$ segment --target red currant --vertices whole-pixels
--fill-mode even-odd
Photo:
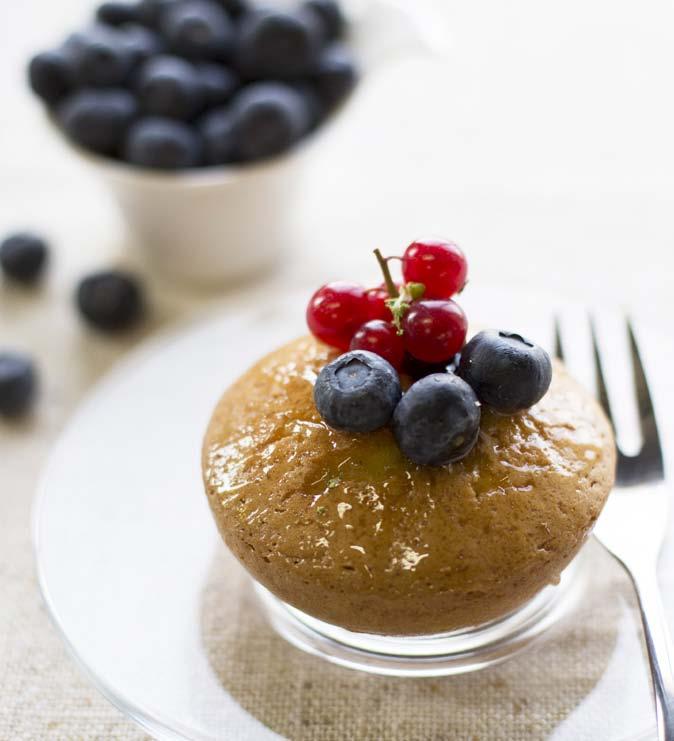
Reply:
[[[464,346],[467,330],[467,319],[461,307],[452,300],[424,300],[413,303],[403,319],[404,340],[407,351],[416,359],[429,363],[437,363],[450,360]]]
[[[414,241],[407,249],[403,257],[402,271],[406,282],[421,283],[425,286],[424,298],[433,299],[447,299],[463,289],[467,279],[467,261],[461,249],[455,243],[435,240]]]
[[[399,334],[392,323],[381,320],[370,320],[361,326],[353,337],[350,346],[350,350],[367,350],[377,354],[389,362],[392,366],[398,370],[402,367],[405,355],[405,349],[403,337]]]
[[[368,306],[368,319],[380,319],[386,321],[390,321],[392,316],[391,312],[386,303],[391,297],[385,284],[382,284],[375,288],[368,289],[365,294]],[[401,290],[402,284],[396,284],[397,290]]]
[[[347,350],[354,333],[367,319],[367,303],[365,295],[365,289],[360,285],[343,282],[332,282],[318,289],[311,299],[307,308],[306,319],[310,330],[316,338],[329,345],[342,350]]]
[[[367,304],[367,317],[372,320],[377,319],[386,321],[391,319],[391,313],[385,302],[390,298],[386,287],[380,287],[368,289],[365,293]]]

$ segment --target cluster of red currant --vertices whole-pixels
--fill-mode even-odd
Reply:
[[[455,243],[436,240],[414,241],[406,250],[402,258],[394,257],[385,258],[375,249],[385,280],[381,286],[369,289],[357,284],[336,281],[322,287],[312,296],[307,309],[307,323],[314,336],[323,342],[341,350],[368,350],[381,356],[398,370],[415,361],[428,364],[449,363],[464,345],[467,331],[467,320],[462,308],[450,298],[462,290],[467,281],[467,261],[461,249]],[[394,283],[388,264],[394,260],[401,260],[403,283]]]

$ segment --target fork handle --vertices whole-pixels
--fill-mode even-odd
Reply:
[[[659,741],[674,741],[674,674],[672,666],[674,652],[662,602],[655,567],[636,571],[628,570],[638,598],[654,690]]]

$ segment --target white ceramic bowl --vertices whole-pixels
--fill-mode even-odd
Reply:
[[[171,174],[138,169],[81,153],[116,200],[131,236],[133,247],[142,251],[149,265],[173,279],[199,286],[216,286],[242,278],[270,265],[285,245],[286,224],[298,179],[301,175],[303,159],[298,152],[249,166],[214,168]]]
[[[214,286],[242,278],[271,264],[286,244],[286,222],[294,206],[294,196],[308,151],[323,134],[324,124],[317,132],[287,154],[260,163],[167,173],[138,168],[90,154],[75,146],[71,147],[104,182],[120,207],[134,244],[145,253],[151,264],[170,277],[193,284]],[[352,0],[346,4],[351,24],[350,41],[364,77],[393,57],[436,54],[445,46],[444,38],[439,45],[431,33],[438,33],[410,2],[404,6],[392,0]]]

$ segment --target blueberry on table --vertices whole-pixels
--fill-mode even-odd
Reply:
[[[136,87],[139,104],[143,112],[150,115],[187,120],[195,116],[204,105],[204,89],[197,69],[189,62],[178,57],[167,55],[162,55],[148,60],[139,71]]]
[[[141,286],[133,275],[120,271],[110,270],[94,273],[82,279],[77,288],[76,303],[81,314],[90,325],[102,331],[113,332],[129,328],[139,320],[143,312],[143,303]]]
[[[388,423],[401,396],[400,380],[396,371],[386,360],[371,352],[358,350],[346,353],[324,367],[319,374],[314,387],[314,398],[318,411],[325,422],[332,427],[339,430],[362,433],[374,431],[384,426]]]
[[[357,82],[358,74],[352,55],[347,48],[339,44],[335,44],[324,49],[318,60],[315,72],[311,78],[318,95],[324,106],[329,109],[333,108],[351,92]]]
[[[206,107],[209,108],[222,105],[230,100],[241,84],[241,82],[237,75],[229,68],[223,65],[211,62],[203,62],[195,64],[201,83]]]
[[[44,239],[34,234],[24,232],[11,235],[4,239],[0,244],[0,268],[7,277],[18,282],[27,284],[35,282],[43,272],[48,256],[48,247]]]
[[[215,60],[223,60],[230,56],[234,39],[234,28],[228,14],[213,0],[184,0],[165,10],[161,17],[160,29],[171,50],[181,56],[194,59]]]
[[[199,129],[202,136],[204,148],[204,159],[207,165],[221,165],[233,162],[236,158],[236,141],[234,121],[234,117],[228,106],[213,109],[204,115],[199,122]]]
[[[552,368],[549,355],[540,347],[518,334],[509,332],[492,330],[480,332],[467,343],[462,352],[461,361],[457,372],[473,389],[483,403],[502,413],[510,414],[527,409],[537,403],[548,391],[552,376]]]
[[[263,82],[247,86],[238,93],[232,104],[235,121],[235,131],[237,152],[242,160],[255,160],[279,154],[289,148],[308,130],[310,123],[310,113],[306,99],[298,91],[283,83]]]
[[[143,167],[166,170],[186,169],[198,166],[202,160],[202,146],[200,138],[194,128],[182,122],[170,119],[149,117],[141,119],[132,126],[128,133],[123,153],[124,159],[129,163]]]
[[[116,31],[102,26],[91,28],[88,32],[72,35],[68,44],[72,56],[77,84],[81,86],[110,87],[123,85],[131,73],[134,62],[134,56],[132,50],[125,45]]]
[[[68,137],[81,146],[96,153],[108,155],[116,155],[128,129],[137,114],[137,104],[133,95],[125,89],[84,89],[69,96],[58,108],[58,119]]]
[[[34,56],[29,63],[28,74],[30,87],[46,104],[51,106],[62,100],[72,89],[74,85],[74,69],[72,61],[68,55],[61,49],[57,49],[40,53]]]
[[[479,401],[470,386],[454,374],[440,373],[427,376],[413,384],[405,394],[396,408],[393,417],[393,431],[401,451],[413,462],[423,465],[443,466],[462,459],[471,451],[477,440],[481,417]]]
[[[0,351],[0,414],[9,417],[14,417],[24,414],[33,402],[36,393],[37,381],[37,375],[32,361],[26,356],[14,353]]]
[[[337,39],[343,34],[345,26],[345,20],[339,4],[336,0],[307,0],[304,4],[304,8],[317,16],[322,26],[325,39],[329,41]]]
[[[104,24],[112,26],[120,26],[127,23],[133,23],[138,21],[138,10],[137,5],[129,2],[119,2],[111,1],[102,3],[98,8],[96,12],[96,16],[97,20]]]
[[[322,43],[321,27],[315,17],[307,13],[294,13],[263,9],[254,11],[245,16],[240,22],[236,56],[236,64],[242,75],[249,79],[271,78],[272,79],[295,78],[309,75],[314,68]]]

